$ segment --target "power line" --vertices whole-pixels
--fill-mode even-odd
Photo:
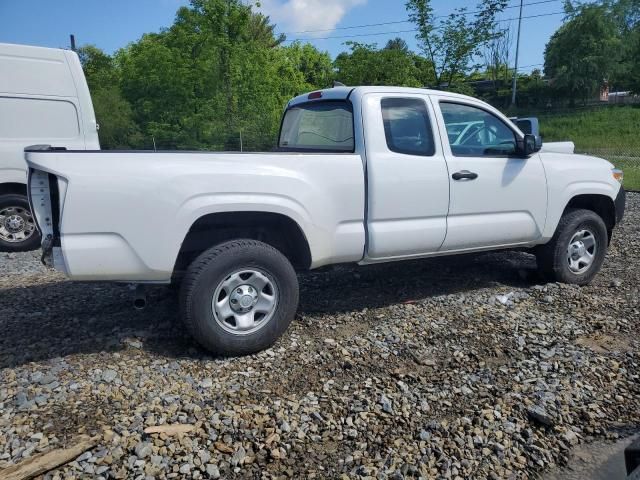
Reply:
[[[344,35],[340,36],[318,37],[299,38],[290,40],[286,40],[286,42],[306,41],[308,42],[316,40],[344,39],[351,38],[375,36],[409,33],[414,33],[419,31],[419,29],[411,29],[409,30],[390,31],[373,33],[363,34]],[[556,12],[526,16],[523,16],[522,19],[529,19],[566,14],[563,10],[562,12]],[[509,22],[519,20],[518,16],[513,18],[497,20],[497,22]]]
[[[523,69],[531,67],[543,66],[545,64],[543,63],[538,63],[536,64],[532,64],[519,66],[519,69]]]
[[[397,21],[367,24],[333,28],[334,29],[327,29],[309,30],[293,32],[281,32],[285,35],[295,35],[309,33],[316,33],[320,32],[344,30],[391,25],[406,23],[411,23],[411,20],[403,20],[401,21]],[[467,12],[444,14],[433,17],[434,19],[445,18],[452,16],[465,16],[483,12],[481,10]],[[523,5],[524,7],[551,3],[557,3],[564,0],[540,0],[533,2],[527,3]],[[507,9],[519,8],[520,4],[516,5],[511,5],[504,8]]]

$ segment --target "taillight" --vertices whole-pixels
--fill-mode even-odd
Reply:
[[[312,100],[322,98],[323,94],[321,91],[316,91],[318,92],[313,92],[308,95],[308,100]]]

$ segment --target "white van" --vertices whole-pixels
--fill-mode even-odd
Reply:
[[[76,150],[100,150],[96,121],[89,91],[78,56],[75,52],[67,50],[7,44],[0,43],[0,251],[25,251],[40,248],[40,239],[27,202],[27,168],[24,158],[24,147],[37,144],[50,144]]]

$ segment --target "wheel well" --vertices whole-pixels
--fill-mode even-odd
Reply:
[[[285,215],[263,212],[225,212],[206,215],[197,220],[190,229],[182,244],[174,270],[174,276],[181,276],[197,256],[213,246],[229,240],[244,238],[256,240],[269,244],[285,255],[297,270],[307,270],[311,264],[311,255],[308,243],[302,231],[296,222]]]
[[[579,195],[571,199],[565,210],[579,208],[593,211],[601,217],[606,224],[609,236],[610,237],[616,222],[615,207],[613,200],[605,195],[591,194],[586,194],[584,195]]]
[[[0,186],[0,195],[9,194],[17,194],[27,196],[27,187],[25,184],[17,183],[2,183]]]

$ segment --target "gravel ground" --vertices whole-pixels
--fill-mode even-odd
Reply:
[[[506,252],[359,268],[341,267],[302,276],[301,310],[291,329],[275,347],[255,356],[237,359],[213,358],[197,347],[181,328],[173,295],[165,288],[154,291],[147,311],[133,311],[127,288],[103,284],[74,284],[39,266],[33,253],[0,257],[0,469],[39,453],[72,444],[79,434],[100,435],[99,446],[44,478],[475,478],[535,478],[549,467],[568,463],[572,447],[594,441],[612,441],[640,430],[640,337],[640,194],[629,194],[625,224],[617,230],[603,273],[587,288],[538,283],[533,257],[524,253]],[[165,424],[191,424],[194,431],[178,435],[143,433],[146,427]]]

